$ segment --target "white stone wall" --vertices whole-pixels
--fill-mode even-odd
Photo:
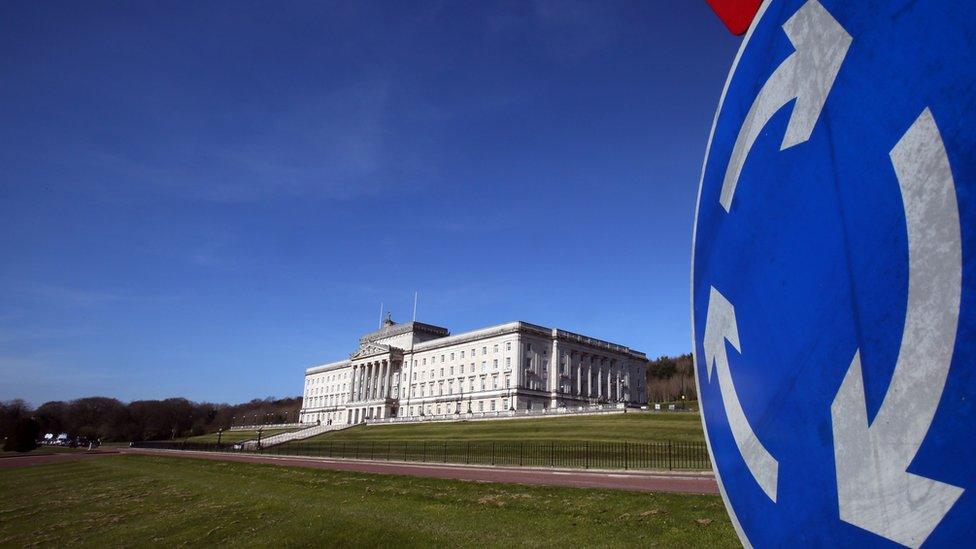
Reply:
[[[302,407],[301,422],[310,423],[320,420],[324,423],[331,419],[335,422],[339,418],[339,414],[334,411],[326,412],[325,410],[346,404],[349,398],[351,365],[348,361],[344,361],[311,368],[306,372]]]
[[[459,411],[466,412],[469,405],[474,412],[508,409],[509,399],[515,388],[517,356],[517,334],[491,335],[495,330],[491,328],[416,344],[412,353],[404,352],[404,367],[401,373],[400,416],[407,417],[425,415],[451,414]]]

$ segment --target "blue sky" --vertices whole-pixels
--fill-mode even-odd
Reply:
[[[225,402],[300,394],[304,367],[348,356],[360,334],[377,326],[381,300],[397,320],[409,320],[414,290],[421,292],[418,319],[459,332],[517,319],[571,330],[625,344],[654,356],[687,352],[690,348],[688,295],[691,233],[700,167],[714,110],[739,40],[728,33],[704,2],[586,2],[557,0],[505,2],[265,2],[5,3],[0,10],[0,322],[0,399],[23,397],[34,403],[98,394],[125,400],[174,396]]]

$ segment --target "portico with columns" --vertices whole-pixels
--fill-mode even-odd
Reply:
[[[395,388],[403,361],[402,350],[382,343],[367,343],[350,356],[351,381],[349,385],[349,395],[346,403],[347,423],[359,423],[369,419],[378,419],[390,417],[395,414],[397,407],[396,393]]]

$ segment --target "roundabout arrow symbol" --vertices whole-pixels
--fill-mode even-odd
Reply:
[[[898,357],[888,390],[874,419],[868,422],[860,354],[857,350],[831,407],[840,519],[907,546],[917,547],[923,543],[963,492],[961,488],[907,472],[932,423],[943,392],[955,344],[960,305],[962,269],[960,222],[954,183],[944,145],[931,112],[926,108],[890,152],[904,204],[908,236],[909,279],[906,318]]]
[[[765,83],[750,108],[738,133],[725,174],[719,202],[729,212],[737,183],[747,157],[759,134],[775,113],[792,100],[796,100],[780,151],[808,140],[819,117],[834,81],[853,39],[838,22],[815,0],[809,0],[782,26],[796,51],[782,62]]]
[[[724,409],[735,442],[749,470],[768,497],[775,502],[777,494],[778,463],[760,442],[748,421],[737,394],[731,375],[725,341],[727,340],[737,351],[741,352],[734,307],[719,291],[711,286],[703,342],[708,378],[711,382],[713,369],[717,371]]]
[[[774,114],[792,100],[796,102],[781,146],[783,150],[808,140],[819,117],[834,81],[853,39],[817,0],[808,0],[782,27],[796,50],[781,63],[765,83],[750,108],[739,130],[725,174],[719,201],[726,212],[730,211],[732,199],[745,161],[759,134]],[[713,370],[717,370],[724,408],[736,444],[749,470],[768,497],[775,502],[777,497],[778,463],[757,438],[739,401],[731,375],[725,343],[726,339],[739,351],[739,340],[733,305],[715,288],[711,286],[703,344],[709,381]]]

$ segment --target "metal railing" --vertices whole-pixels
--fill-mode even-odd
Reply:
[[[295,441],[255,451],[264,454],[412,462],[587,469],[660,470],[710,470],[711,466],[706,446],[701,442],[608,442],[544,441],[410,441],[403,442],[320,440],[316,441]],[[170,441],[132,443],[132,447],[180,450],[217,451],[242,451],[239,445]]]

